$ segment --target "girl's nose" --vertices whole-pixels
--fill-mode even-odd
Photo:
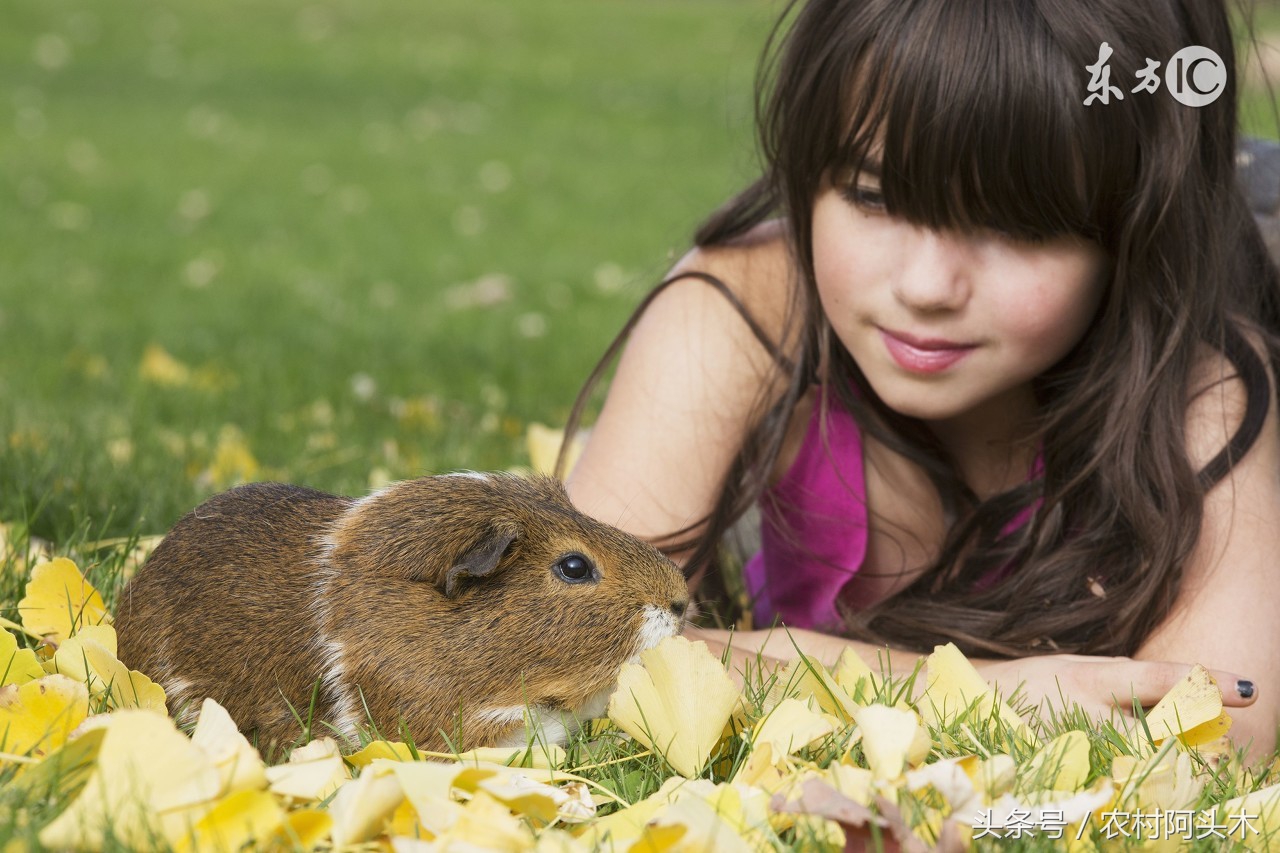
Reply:
[[[962,237],[921,228],[916,230],[914,240],[909,241],[902,265],[894,283],[894,294],[900,303],[915,311],[929,313],[956,311],[965,305],[971,293],[970,253]]]

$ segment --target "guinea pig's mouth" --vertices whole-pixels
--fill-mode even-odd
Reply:
[[[663,639],[679,635],[683,627],[683,620],[671,611],[654,605],[645,605],[642,609],[642,620],[637,638],[637,646],[631,660],[641,652],[654,647]]]

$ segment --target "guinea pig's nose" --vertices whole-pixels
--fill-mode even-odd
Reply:
[[[673,600],[670,606],[671,612],[679,619],[683,618],[687,610],[689,603],[688,599]]]

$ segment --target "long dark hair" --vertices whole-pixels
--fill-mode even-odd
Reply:
[[[823,384],[869,435],[923,468],[937,489],[950,529],[937,560],[905,589],[868,609],[845,613],[849,636],[917,649],[952,640],[968,652],[1010,655],[1057,651],[1131,655],[1168,613],[1181,585],[1182,567],[1198,541],[1204,496],[1253,445],[1270,406],[1266,364],[1242,333],[1246,317],[1273,365],[1280,350],[1280,278],[1235,180],[1237,66],[1229,18],[1221,0],[812,0],[791,2],[770,39],[758,81],[758,123],[765,166],[763,176],[713,214],[695,234],[698,246],[723,245],[773,216],[784,220],[796,269],[790,314],[798,343],[774,353],[791,378],[789,388],[757,421],[710,515],[660,543],[672,551],[696,546],[689,563],[695,573],[712,566],[723,531],[762,493],[795,403],[815,381]],[[826,175],[858,169],[876,144],[881,144],[881,190],[888,214],[933,229],[995,228],[1029,240],[1073,234],[1099,244],[1108,258],[1109,281],[1095,321],[1071,353],[1035,381],[1043,477],[981,501],[959,475],[953,460],[926,426],[883,405],[817,306],[811,246],[812,205]],[[1225,354],[1248,390],[1246,415],[1227,445],[1199,471],[1189,461],[1184,434],[1191,370],[1207,349]],[[1185,107],[1164,90],[1164,63],[1189,44],[1213,48],[1227,64],[1227,90],[1210,106]],[[1104,42],[1111,46],[1111,81],[1124,95],[1086,106],[1088,72]],[[1148,57],[1161,61],[1159,92],[1132,91]],[[1033,521],[1013,536],[999,535],[1023,507],[1040,499]],[[642,304],[588,383],[572,419],[639,315]],[[999,566],[1021,567],[999,583],[982,589],[973,582]]]

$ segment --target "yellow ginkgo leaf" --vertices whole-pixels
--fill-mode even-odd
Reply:
[[[658,645],[641,653],[641,665],[625,664],[609,704],[609,717],[623,730],[664,757],[677,772],[687,777],[697,776],[707,762],[740,698],[740,693],[720,661],[712,656],[703,642],[691,642],[682,636],[662,639]]]
[[[1280,830],[1280,784],[1276,784],[1230,799],[1218,806],[1218,823],[1236,829],[1231,837],[1243,841],[1245,848],[1263,850],[1275,849],[1274,842]]]
[[[381,740],[371,742],[360,750],[347,756],[346,761],[358,769],[366,766],[376,759],[384,759],[402,761],[411,761],[416,760],[408,745],[402,742],[394,742]]]
[[[99,593],[83,576],[71,559],[59,558],[37,565],[32,571],[23,599],[19,602],[18,609],[23,626],[32,633],[45,637],[55,644],[70,638],[81,626],[110,624],[112,620]]]
[[[59,748],[50,752],[34,764],[20,765],[15,775],[6,785],[6,793],[12,795],[14,801],[32,801],[37,797],[68,798],[85,784],[89,773],[94,769],[105,732],[99,728],[76,733]],[[87,690],[83,696],[87,704]]]
[[[179,387],[189,384],[191,377],[191,369],[158,344],[152,343],[146,347],[139,365],[139,377],[145,381],[165,387]]]
[[[690,796],[681,798],[659,810],[651,821],[656,827],[677,826],[684,830],[678,838],[678,843],[665,849],[683,851],[716,851],[720,853],[751,853],[769,847],[752,845],[741,833],[730,817],[702,798]]]
[[[35,651],[25,648],[19,648],[16,637],[7,631],[0,630],[0,687],[12,684],[22,684],[42,677],[46,674]]]
[[[824,775],[824,779],[839,793],[863,805],[870,805],[873,795],[874,774],[868,769],[842,762],[836,762],[829,766]]]
[[[50,543],[37,537],[29,535],[21,525],[10,523],[0,523],[0,570],[11,564],[12,569],[25,574],[29,566],[49,560],[52,556]],[[25,541],[25,547],[19,544]]]
[[[551,428],[539,423],[529,423],[526,436],[526,443],[531,462],[531,466],[536,472],[550,475],[554,474],[555,465],[564,437],[564,430]],[[584,432],[578,431],[567,452],[565,477],[572,471],[585,446]]]
[[[857,697],[860,683],[865,695],[869,697],[870,688],[875,676],[870,666],[851,648],[846,648],[841,652],[833,671],[834,679],[850,697]]]
[[[858,706],[848,691],[816,659],[802,654],[789,664],[778,676],[765,703],[765,708],[772,708],[785,698],[790,697],[806,701],[811,698],[815,699],[820,709],[846,724],[852,722],[854,712]],[[846,661],[845,666],[851,669],[855,666]],[[845,650],[851,655],[853,650]]]
[[[555,769],[563,767],[567,759],[566,751],[557,744],[545,741],[540,741],[529,747],[479,747],[456,755],[456,760],[465,764],[494,764],[522,768]]]
[[[655,814],[670,802],[672,792],[685,781],[677,777],[669,777],[657,792],[642,800],[587,824],[581,837],[594,849],[607,849],[611,846],[615,850],[638,849],[630,845],[642,837]],[[663,843],[672,844],[672,836],[678,838],[684,834],[682,830],[662,832]]]
[[[224,794],[245,790],[259,790],[267,785],[264,763],[260,755],[239,730],[227,711],[212,698],[205,698],[198,721],[192,733],[192,743],[203,750],[221,775]]]
[[[302,809],[286,813],[283,824],[274,836],[267,839],[263,847],[270,850],[313,850],[331,835],[333,822],[331,817],[327,812],[316,809]]]
[[[996,716],[1012,731],[1033,744],[1038,742],[1028,725],[998,696],[953,643],[937,646],[927,661],[927,688],[917,705],[928,721],[939,726],[955,719],[973,705],[977,722],[992,721]]]
[[[871,771],[877,779],[890,780],[899,778],[907,767],[919,764],[927,756],[930,745],[929,734],[914,711],[877,704],[859,707],[854,719],[861,730],[861,748]]]
[[[172,844],[180,842],[215,803],[221,788],[220,775],[204,753],[179,731],[168,716],[152,710],[126,709],[88,719],[83,725],[106,731],[96,765],[82,791],[60,815],[39,833],[41,844],[53,848],[100,849],[108,827],[115,842],[126,847],[151,849],[158,837]]]
[[[238,427],[228,424],[220,429],[218,439],[209,466],[197,475],[197,483],[218,490],[223,490],[239,484],[252,481],[259,476],[261,466],[253,454],[243,433]]]
[[[370,840],[382,832],[383,825],[406,797],[396,774],[389,767],[393,762],[379,761],[366,768],[357,778],[342,785],[331,799],[328,810],[333,820],[332,837],[336,848]]]
[[[176,853],[220,853],[242,850],[249,842],[262,841],[279,834],[285,820],[285,812],[270,793],[266,791],[245,789],[234,793],[224,798],[197,822],[188,836],[175,845]]]
[[[1145,716],[1146,724],[1154,741],[1158,742],[1169,736],[1181,736],[1180,740],[1190,746],[1220,738],[1230,726],[1230,717],[1225,714],[1220,690],[1207,669],[1197,663]]]
[[[449,831],[461,816],[462,806],[452,795],[453,786],[460,774],[460,765],[436,761],[395,764],[393,771],[398,779],[405,798],[415,812],[420,829],[431,839]],[[485,770],[483,778],[488,778],[498,772],[494,770]]]
[[[771,793],[778,791],[783,785],[784,776],[778,765],[782,763],[782,756],[776,759],[772,744],[767,739],[754,744],[746,761],[741,764],[732,780],[735,783],[756,787]]]
[[[547,824],[557,817],[560,805],[568,802],[569,795],[557,787],[533,780],[515,771],[494,776],[479,783],[478,787],[519,815]]]
[[[531,831],[521,819],[511,814],[507,807],[483,791],[478,791],[458,813],[457,819],[447,832],[438,837],[443,850],[457,849],[493,851],[526,851],[534,845],[534,837]]]
[[[1120,754],[1113,759],[1111,773],[1114,782],[1118,787],[1117,806],[1129,809],[1140,807],[1148,810],[1158,808],[1167,811],[1175,811],[1189,808],[1198,800],[1205,783],[1196,779],[1192,758],[1186,752],[1177,750],[1163,750],[1145,759]]]
[[[1083,731],[1073,730],[1064,733],[1040,748],[1024,767],[1020,775],[1024,790],[1048,790],[1070,792],[1078,790],[1084,785],[1090,770],[1088,737]]]
[[[87,717],[89,696],[85,685],[66,676],[49,675],[20,685],[14,684],[0,688],[0,752],[12,755],[30,755],[41,757],[61,747],[71,733]]]
[[[142,673],[130,670],[116,658],[113,650],[115,642],[114,629],[100,625],[97,629],[86,629],[60,644],[51,663],[55,671],[83,681],[87,684],[91,695],[106,700],[110,708],[143,708],[165,712],[165,695],[163,689]]]
[[[905,774],[905,786],[907,790],[914,792],[930,789],[942,798],[947,804],[947,815],[954,812],[972,813],[981,808],[983,801],[981,793],[976,789],[971,778],[962,766],[960,758],[948,758],[921,766]]]
[[[277,795],[300,800],[315,801],[325,799],[350,778],[342,759],[336,742],[329,738],[321,738],[294,750],[286,763],[265,768],[265,774],[270,790]]]
[[[1017,780],[1017,766],[1012,756],[998,753],[985,758],[975,755],[966,756],[961,759],[960,765],[973,782],[975,789],[990,800],[1011,790]]]
[[[781,701],[754,729],[751,738],[754,749],[766,744],[777,761],[781,760],[830,735],[837,727],[837,721],[831,717],[811,710],[806,703],[794,698],[788,698]]]

